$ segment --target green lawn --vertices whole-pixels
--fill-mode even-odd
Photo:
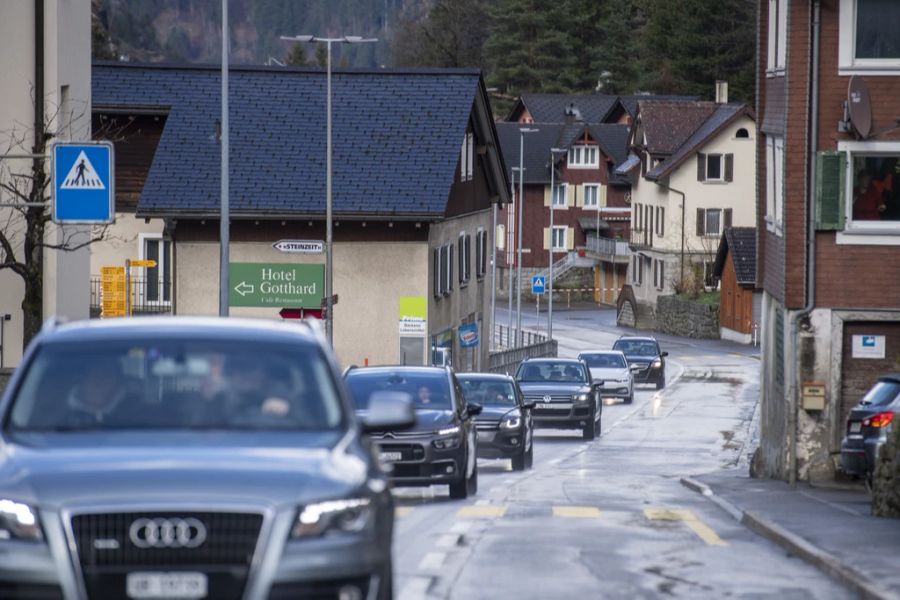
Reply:
[[[720,302],[720,291],[714,291],[710,292],[705,292],[695,299],[686,294],[682,294],[678,295],[679,298],[685,300],[707,305],[718,305]]]

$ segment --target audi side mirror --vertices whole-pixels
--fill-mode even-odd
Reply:
[[[369,433],[377,431],[408,429],[416,424],[416,417],[415,408],[412,396],[408,393],[395,391],[377,391],[370,396],[368,408],[361,416],[363,433]]]

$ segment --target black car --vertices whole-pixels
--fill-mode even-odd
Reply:
[[[416,420],[410,399],[374,397],[365,423],[357,420],[326,339],[310,324],[289,326],[261,320],[157,317],[46,325],[29,346],[0,403],[0,597],[93,599],[181,597],[217,599],[339,597],[391,599],[392,593],[391,545],[394,507],[386,477],[369,450],[361,429],[411,426]]]
[[[623,352],[632,370],[635,384],[642,383],[655,384],[657,390],[664,389],[666,382],[665,369],[668,352],[661,351],[657,339],[650,337],[622,336],[613,344],[613,349]]]
[[[476,419],[478,438],[477,457],[491,459],[511,459],[513,470],[524,470],[531,467],[533,462],[533,421],[531,412],[534,408],[534,402],[525,402],[521,391],[515,380],[508,375],[479,373],[464,373],[457,376],[467,400],[476,403],[484,407],[481,413]]]
[[[897,426],[900,410],[900,373],[881,376],[859,403],[848,415],[846,433],[841,446],[841,466],[846,473],[868,479],[872,476],[879,448],[885,443],[892,426]]]
[[[535,403],[532,413],[535,427],[563,429],[581,429],[585,439],[592,440],[600,433],[602,405],[600,398],[601,383],[592,383],[589,369],[583,361],[575,359],[539,358],[541,359],[527,359],[520,364],[516,374],[516,379],[523,393],[526,403]]]
[[[450,367],[437,367],[393,366],[381,367],[349,368],[345,373],[345,379],[359,415],[365,420],[370,398],[378,391],[402,392],[414,398],[417,425],[405,431],[384,430],[370,433],[382,462],[388,469],[395,486],[427,486],[435,484],[449,484],[451,498],[463,499],[477,492],[477,437],[474,417],[482,412],[481,406],[467,402],[459,383]]]

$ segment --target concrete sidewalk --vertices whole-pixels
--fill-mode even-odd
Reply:
[[[729,470],[681,480],[683,484],[707,497],[755,532],[780,545],[793,554],[806,560],[849,587],[862,598],[900,599],[900,520],[871,517],[868,494],[861,488],[825,489],[800,483],[794,491],[783,481],[753,479],[738,470]]]

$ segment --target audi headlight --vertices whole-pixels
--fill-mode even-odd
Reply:
[[[583,402],[589,401],[590,399],[590,394],[586,393],[580,393],[573,395],[573,400]]]
[[[304,506],[300,511],[291,533],[291,538],[301,538],[320,537],[331,534],[351,533],[359,533],[368,528],[373,520],[373,512],[370,499],[366,498],[357,498],[320,502]]]
[[[522,425],[522,419],[520,415],[511,415],[505,417],[501,422],[500,427],[503,429],[519,429]]]
[[[36,511],[28,505],[5,499],[0,499],[0,540],[6,540],[13,539],[39,541],[43,539]]]

